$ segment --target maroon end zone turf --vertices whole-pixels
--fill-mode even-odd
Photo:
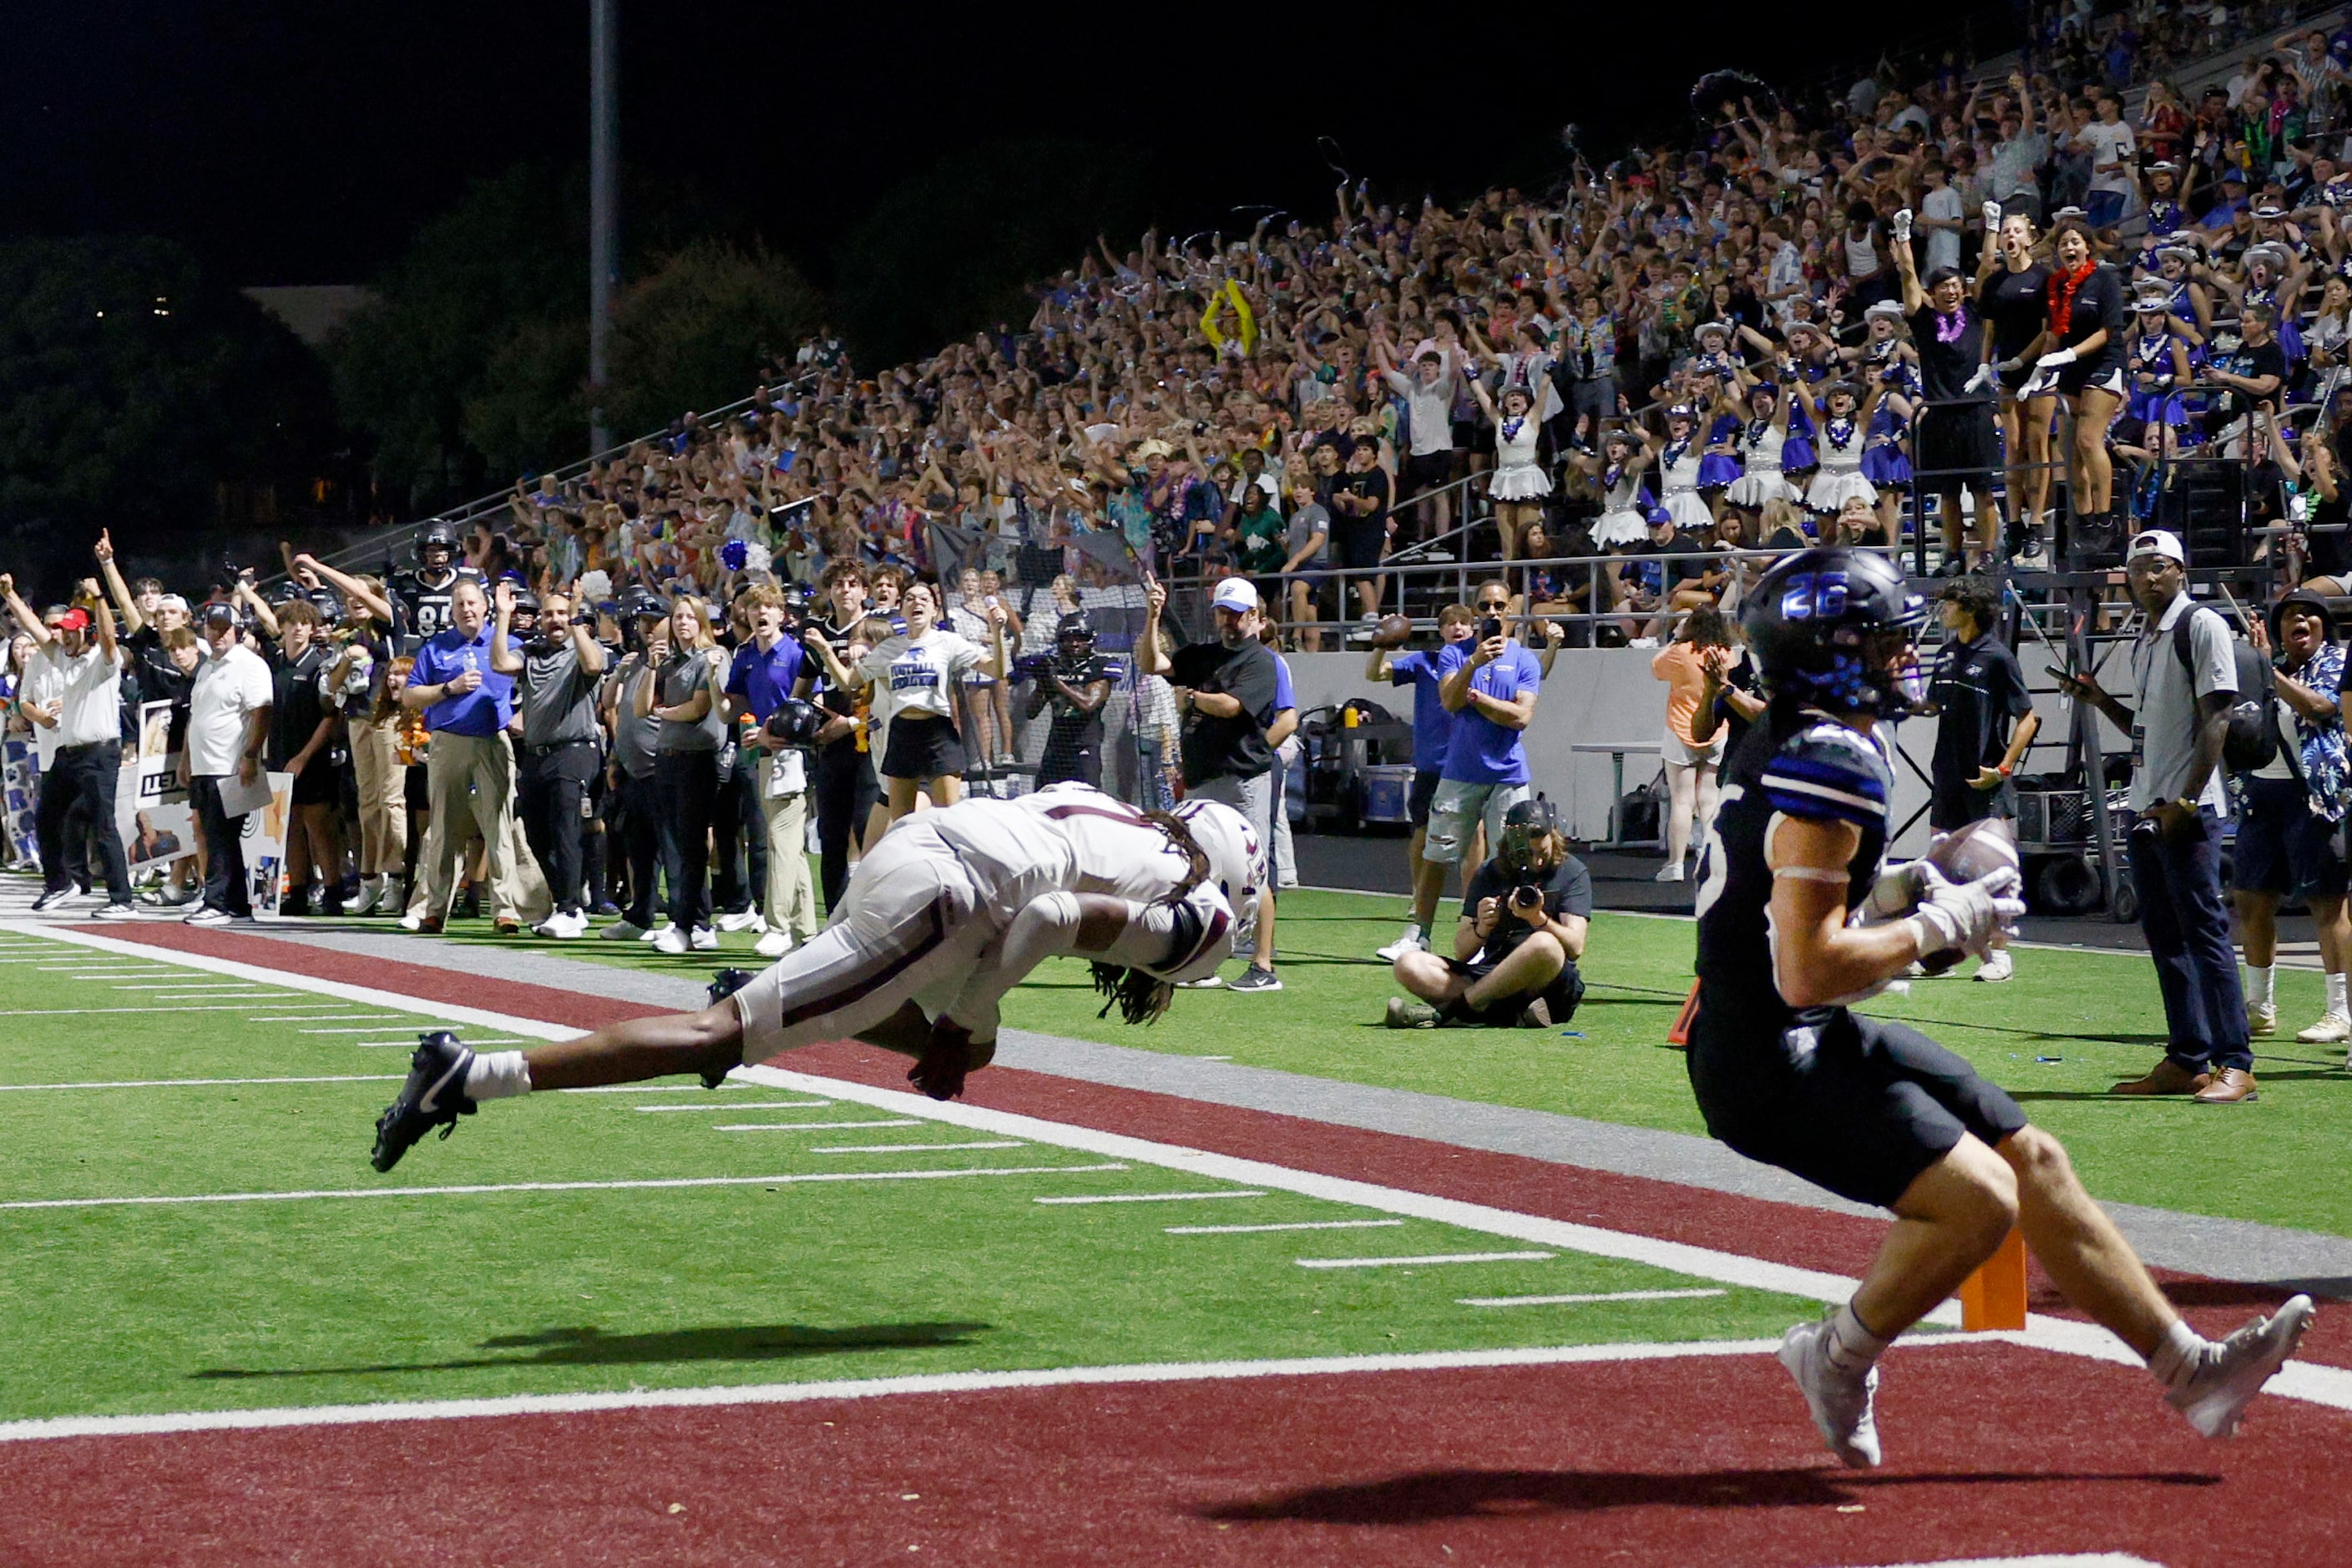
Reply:
[[[1392,1134],[1007,1068],[972,1074],[963,1097],[965,1103],[1543,1216],[1856,1277],[1864,1272],[1886,1230],[1887,1222]],[[171,924],[80,928],[93,933],[586,1029],[660,1011],[646,1005],[433,967],[344,953],[225,931]],[[2156,1269],[2168,1292],[2201,1333],[2222,1335],[2284,1299],[2284,1292]],[[772,1059],[773,1066],[907,1091],[906,1058],[851,1041],[810,1047]],[[2352,1368],[2352,1311],[2322,1310],[2298,1353],[2304,1359]],[[2032,1310],[2077,1319],[2036,1264],[2032,1268]]]
[[[2235,1443],[2205,1443],[2163,1409],[2145,1373],[2000,1345],[1896,1351],[1887,1363],[1879,1409],[1891,1464],[1875,1473],[1842,1470],[1821,1450],[1797,1395],[1768,1357],[893,1396],[856,1401],[58,1441],[5,1447],[10,1507],[0,1510],[0,1559],[44,1563],[574,1564],[1234,1563],[1799,1567],[2118,1551],[2173,1568],[2302,1568],[2343,1561],[2342,1415],[2287,1401],[2264,1401]]]

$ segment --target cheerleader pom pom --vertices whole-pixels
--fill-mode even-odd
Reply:
[[[576,585],[578,596],[582,601],[591,604],[601,604],[614,597],[609,574],[600,569],[589,571],[581,576]]]
[[[739,539],[729,539],[721,544],[719,552],[720,562],[730,572],[739,572],[744,570],[748,550],[746,542]]]
[[[764,573],[771,570],[772,563],[772,554],[768,547],[755,542],[747,542],[744,546],[744,570],[755,574]]]

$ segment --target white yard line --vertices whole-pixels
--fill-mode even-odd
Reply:
[[[1500,1251],[1466,1253],[1334,1258],[1295,1258],[1297,1267],[1314,1269],[1362,1268],[1403,1266],[1430,1266],[1501,1262],[1527,1262],[1553,1260],[1555,1254],[1538,1251]]]
[[[0,1092],[18,1092],[38,1090],[80,1090],[194,1087],[222,1087],[357,1082],[402,1081],[404,1075],[371,1074],[289,1077],[192,1079],[25,1084],[0,1084]]]
[[[394,1048],[413,1050],[419,1042],[415,1036],[404,1039],[355,1041],[348,1042],[356,1048],[374,1049]],[[526,1045],[539,1043],[518,1037],[469,1037],[465,1043],[471,1047],[517,1045]],[[323,1031],[309,1031],[305,1034],[340,1034],[368,1031],[334,1030]]]
[[[515,1194],[766,1186],[818,1183],[1054,1174],[1125,1171],[1124,1163],[1108,1163],[1085,1165],[1018,1167],[979,1167],[859,1173],[813,1173],[768,1175],[503,1184],[364,1189],[331,1189],[199,1194],[49,1199],[0,1202],[0,1211],[129,1207],[163,1207],[197,1205],[499,1194]]]
[[[643,1113],[690,1112],[762,1110],[782,1109],[818,1109],[830,1107],[834,1102],[829,1100],[814,1100],[791,1101],[719,1101],[706,1105],[656,1105],[632,1107],[634,1110]]]
[[[1459,1305],[1487,1308],[1580,1304],[1622,1301],[1717,1298],[1728,1293],[1719,1287],[1685,1289],[1661,1289],[1510,1297],[1466,1298],[1456,1300]]]
[[[1261,1189],[1235,1197],[1282,1191],[1542,1246],[1638,1262],[1717,1283],[1768,1290],[1830,1303],[1848,1300],[1857,1282],[1843,1276],[1631,1233],[1619,1232],[1005,1112],[776,1068],[751,1067],[735,1068],[729,1081],[866,1105],[970,1131],[1006,1133],[1036,1143]],[[527,1037],[550,1040],[577,1037],[579,1029],[480,1009],[430,1003],[388,992],[199,954],[171,952],[169,962],[190,969],[251,979],[343,1000],[452,1018]],[[2033,1313],[2022,1332],[1991,1336],[2041,1350],[2130,1365],[2139,1359],[2104,1328]],[[2352,1412],[2352,1370],[2292,1361],[2268,1387],[2273,1393]],[[0,935],[10,933],[133,957],[152,957],[153,950],[107,936],[0,921]],[[1958,1302],[1945,1302],[1925,1321],[1947,1328],[1958,1324]],[[695,1085],[609,1086],[604,1092],[691,1091]],[[885,1179],[916,1173],[873,1173],[851,1179]],[[174,1011],[226,1010],[198,1003]]]
[[[877,1144],[814,1147],[805,1152],[814,1154],[894,1153],[918,1152],[938,1152],[1014,1148],[1026,1146],[1019,1140],[1001,1140],[944,1143]]]
[[[319,1028],[302,1028],[296,1032],[308,1036],[343,1036],[373,1033],[397,1020],[375,1019],[363,1026]],[[454,1026],[445,1024],[429,1024],[421,1026],[419,1032],[450,1029]],[[401,1043],[413,1047],[416,1042],[411,1040]],[[279,1022],[291,1020],[255,1020],[261,1022]],[[335,1015],[326,1015],[324,1018],[333,1018]]]
[[[1265,1191],[1254,1189],[1225,1189],[1216,1191],[1036,1197],[1033,1202],[1048,1205],[1087,1205],[1152,1202],[1200,1201],[1259,1197],[1267,1195]]]
[[[1407,1224],[1402,1219],[1386,1218],[1272,1223],[1222,1226],[1182,1226],[1163,1227],[1164,1234],[1171,1235],[1225,1235],[1295,1231],[1395,1227]]]
[[[840,1121],[803,1123],[785,1123],[716,1124],[708,1130],[721,1132],[830,1130],[913,1126],[923,1124],[916,1118],[891,1118],[856,1121]],[[930,1146],[935,1147],[970,1147],[1016,1146],[1009,1144],[965,1144]],[[664,1107],[636,1109],[683,1109]]]

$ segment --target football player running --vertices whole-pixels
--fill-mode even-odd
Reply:
[[[2304,1295],[2218,1342],[2201,1338],[2169,1306],[2112,1221],[2083,1188],[2059,1142],[2029,1121],[2012,1098],[1916,1030],[1849,1011],[1917,961],[1949,962],[1999,947],[2022,910],[2013,869],[1955,884],[1925,860],[1882,868],[1893,774],[1872,733],[1875,718],[1914,706],[1919,679],[1915,638],[1926,608],[1885,557],[1861,551],[1811,548],[1778,563],[1749,598],[1742,620],[1769,703],[1725,768],[1720,807],[1704,850],[1697,897],[1699,1002],[1686,1067],[1709,1132],[1732,1148],[1849,1198],[1892,1209],[1896,1220],[1854,1296],[1819,1321],[1790,1328],[1780,1352],[1830,1449],[1850,1467],[1880,1463],[1872,1405],[1879,1355],[1992,1255],[2015,1226],[2062,1293],[2144,1357],[2174,1406],[2205,1436],[2228,1436],[2248,1403],[2293,1352],[2313,1312]],[[1872,904],[1898,917],[1870,924],[1854,917]]]
[[[952,1099],[995,1052],[1000,999],[1047,956],[1074,955],[1092,960],[1096,984],[1130,1024],[1152,1022],[1168,1006],[1173,985],[1213,973],[1256,910],[1265,848],[1239,812],[1219,804],[1189,800],[1171,814],[1141,811],[1086,785],[1064,784],[1010,801],[977,797],[900,819],[860,862],[827,929],[754,977],[727,972],[703,1011],[635,1019],[537,1049],[476,1053],[445,1032],[423,1039],[399,1096],[379,1119],[372,1163],[386,1172],[434,1126],[449,1128],[485,1100],[695,1073],[715,1089],[731,1068],[816,1042],[851,1037],[917,1058],[908,1080],[936,1100]]]

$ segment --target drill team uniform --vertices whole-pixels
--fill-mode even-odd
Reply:
[[[745,1030],[744,1061],[755,1061],[817,1041],[850,1037],[882,1022],[911,999],[933,1020],[948,1015],[982,1046],[996,1037],[999,999],[1024,976],[1003,973],[999,963],[1006,928],[1034,899],[1059,892],[1106,894],[1146,904],[1166,899],[1189,877],[1192,862],[1142,812],[1089,787],[1066,783],[1009,801],[978,796],[899,820],[853,869],[841,906],[825,930],[734,994]],[[1236,900],[1255,889],[1228,889],[1203,880],[1177,905],[1177,932],[1165,963],[1149,967],[1160,978],[1178,982],[1209,976],[1228,953]],[[1253,866],[1264,853],[1252,830],[1249,846]]]
[[[1750,1158],[1783,1168],[1848,1199],[1887,1206],[1968,1132],[1992,1146],[2027,1124],[2018,1104],[1958,1057],[1910,1027],[1854,1015],[1843,1005],[1792,1008],[1776,988],[1769,908],[1774,885],[1766,848],[1780,818],[1853,824],[1862,837],[1845,874],[1845,905],[1851,910],[1869,898],[1885,847],[1893,775],[1874,742],[1819,711],[1776,705],[1753,727],[1728,765],[1714,826],[1703,855],[1697,900],[1700,999],[1686,1065],[1696,1097],[1713,1137]]]

